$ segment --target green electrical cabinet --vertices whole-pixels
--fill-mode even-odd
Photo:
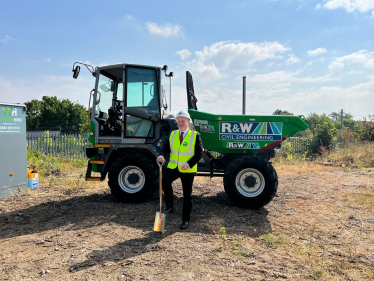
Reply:
[[[27,185],[27,158],[26,135],[26,106],[19,104],[0,103],[0,185],[0,198],[9,197],[17,194],[21,194],[25,192]]]

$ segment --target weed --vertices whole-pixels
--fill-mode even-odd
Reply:
[[[315,270],[312,275],[314,279],[319,280],[322,276],[323,275],[323,271],[321,270]]]
[[[251,252],[246,248],[238,243],[234,243],[237,245],[232,246],[231,253],[236,254],[234,255],[239,255],[243,257],[248,257],[252,255],[252,252]]]
[[[59,187],[60,179],[59,177],[54,175],[51,175],[47,178],[49,179],[48,184],[48,188],[49,192],[52,188],[57,188]]]
[[[283,244],[287,242],[286,241],[285,239],[282,235],[278,234],[274,234],[268,233],[267,234],[263,234],[259,236],[259,237],[263,244],[266,248],[277,248],[278,246]]]
[[[223,225],[220,229],[220,233],[222,241],[225,242],[227,238],[226,233],[226,229]]]
[[[31,189],[28,187],[26,187],[26,189],[24,193],[21,195],[26,196],[30,196],[31,194]]]

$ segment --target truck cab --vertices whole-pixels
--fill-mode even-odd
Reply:
[[[162,102],[161,87],[161,67],[157,67],[127,64],[120,64],[109,66],[97,67],[95,71],[96,75],[96,83],[93,98],[90,120],[90,128],[95,137],[90,139],[94,143],[153,143],[160,138],[159,121],[161,117],[161,106]]]

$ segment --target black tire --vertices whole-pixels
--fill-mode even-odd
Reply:
[[[257,209],[269,203],[275,197],[278,186],[278,177],[276,171],[270,163],[259,156],[253,155],[249,156],[243,156],[233,161],[226,169],[223,181],[224,181],[224,188],[227,195],[236,205],[251,209]]]
[[[130,203],[134,203],[143,202],[150,198],[157,188],[158,184],[158,170],[149,158],[141,154],[129,154],[117,160],[111,167],[108,177],[109,179],[108,184],[111,190],[112,195],[119,201]]]

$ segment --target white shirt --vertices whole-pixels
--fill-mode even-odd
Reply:
[[[189,130],[189,128],[188,128],[184,131],[180,131],[183,135],[182,134],[183,138],[184,138],[188,132]]]

